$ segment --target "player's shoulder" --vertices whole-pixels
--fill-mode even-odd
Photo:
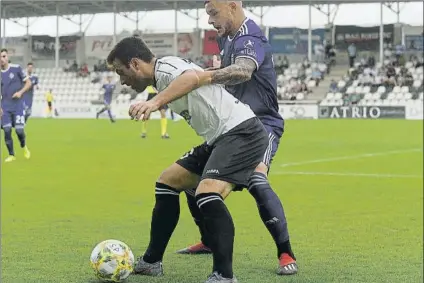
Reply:
[[[251,19],[247,18],[241,26],[239,36],[244,36],[248,35],[253,36],[263,36],[264,34],[261,28],[256,22]]]
[[[191,60],[175,56],[166,56],[161,58],[157,59],[155,71],[157,72],[170,73],[168,74],[174,73],[179,71],[183,71],[189,69],[198,69],[196,68],[202,69],[197,65],[191,61]]]
[[[22,69],[20,65],[19,64],[15,64],[11,63],[9,65],[10,69],[17,70],[17,69],[20,70]]]

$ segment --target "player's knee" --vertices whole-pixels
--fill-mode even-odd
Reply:
[[[199,181],[199,177],[196,175],[190,172],[178,164],[174,163],[169,167],[162,172],[157,181],[158,182],[167,185],[180,191],[190,189],[196,187]]]
[[[230,193],[234,187],[234,185],[229,183],[225,181],[213,179],[203,179],[199,184],[196,191],[196,196],[207,193],[214,193],[219,194],[225,199]]]
[[[8,126],[4,127],[3,126],[4,133],[6,138],[10,136],[11,136],[12,131],[12,127]]]
[[[256,167],[255,172],[261,173],[265,175],[269,174],[268,173],[268,167],[269,166],[265,165],[266,164],[262,162]]]
[[[23,135],[24,133],[24,128],[22,127],[17,127],[15,130],[16,133],[19,137],[19,135]]]
[[[161,119],[162,118],[166,118],[166,111],[162,109],[163,110],[160,110]]]

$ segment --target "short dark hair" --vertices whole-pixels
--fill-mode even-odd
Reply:
[[[32,66],[33,64],[34,63],[31,62],[27,63],[27,66]]]
[[[6,48],[2,48],[0,52],[1,54],[1,52],[5,52],[8,53],[8,50]]]
[[[112,65],[115,59],[118,59],[123,64],[128,67],[130,62],[132,58],[137,58],[147,63],[151,62],[155,56],[145,43],[140,36],[130,36],[132,37],[127,37],[118,42],[107,57],[107,63]]]

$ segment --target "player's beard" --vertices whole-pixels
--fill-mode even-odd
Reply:
[[[136,78],[133,83],[131,87],[136,91],[139,93],[143,92],[147,87],[153,83],[151,79],[140,78]]]

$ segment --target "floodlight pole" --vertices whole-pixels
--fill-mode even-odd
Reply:
[[[2,15],[3,20],[3,24],[2,29],[3,27],[3,33],[1,45],[2,48],[5,48],[6,42],[6,8],[2,9],[4,10],[0,10],[0,15]],[[0,5],[1,7],[1,3]]]
[[[308,28],[308,57],[309,61],[312,61],[312,5],[310,2],[308,5],[309,27]]]
[[[59,68],[60,52],[60,48],[59,31],[59,6],[60,5],[56,4],[56,30],[55,47],[55,68]]]
[[[113,45],[116,45],[117,41],[117,30],[116,32],[117,24],[117,7],[116,2],[114,2],[113,11],[114,9],[113,14]]]
[[[383,64],[384,60],[384,29],[383,14],[384,3],[380,3],[380,55],[380,63]]]
[[[174,55],[177,56],[178,56],[178,4],[175,0],[174,5],[175,18],[174,29],[175,27],[174,34],[174,39],[173,37],[174,43]]]

